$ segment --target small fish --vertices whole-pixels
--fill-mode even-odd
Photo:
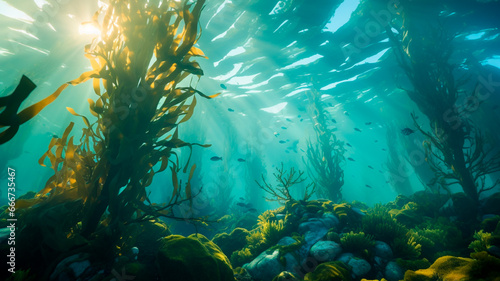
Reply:
[[[401,132],[402,134],[407,136],[410,135],[415,132],[415,131],[409,128],[405,128],[401,130]]]
[[[349,116],[349,112],[345,111],[344,110],[344,114],[347,116]]]
[[[59,138],[57,135],[53,134],[52,137],[57,139],[58,138]]]
[[[306,152],[301,148],[300,150],[303,152]]]
[[[280,128],[286,130],[287,128],[283,126]]]
[[[332,117],[331,121],[336,124],[338,122],[333,118]]]
[[[281,144],[285,144],[287,142],[283,140],[280,140],[279,143]]]
[[[275,137],[278,137],[280,134],[276,132],[274,132]]]
[[[221,83],[220,86],[222,89],[227,89],[226,85]]]
[[[301,122],[304,120],[301,118],[300,121]]]
[[[388,151],[384,148],[382,148],[382,151]]]
[[[377,140],[373,141],[376,143],[379,141]]]
[[[352,146],[350,143],[346,143],[346,144],[348,147],[352,147]]]
[[[367,186],[365,187],[371,188],[373,187],[367,184],[364,185]]]
[[[254,208],[249,208],[248,211],[251,212],[256,212],[258,211]]]
[[[350,161],[355,161],[353,158],[349,157],[346,159]]]
[[[368,165],[368,168],[373,169],[374,169],[372,166]]]
[[[366,122],[365,125],[371,125],[373,123],[371,122]]]
[[[239,197],[239,200],[243,200],[241,201],[246,200],[242,197]]]
[[[333,106],[333,105],[330,101],[328,104],[329,106]]]
[[[218,161],[222,160],[222,157],[214,156],[209,159],[212,161]]]
[[[237,161],[240,162],[246,162],[246,160],[241,158],[238,158]]]
[[[288,118],[284,119],[289,122],[292,122],[292,120]]]
[[[247,203],[240,202],[236,203],[236,205],[244,208],[251,208],[253,207],[251,203]]]
[[[355,131],[362,132],[359,128],[354,128]]]
[[[230,112],[234,112],[234,109],[230,108],[228,108],[229,113]]]

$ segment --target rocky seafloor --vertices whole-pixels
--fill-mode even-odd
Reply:
[[[478,211],[473,211],[466,197],[458,193],[451,197],[419,192],[409,197],[400,196],[394,201],[386,204],[369,207],[359,202],[335,204],[328,200],[290,201],[280,208],[267,211],[259,215],[229,216],[224,223],[227,230],[216,234],[211,240],[201,234],[193,234],[186,237],[172,234],[165,223],[157,219],[127,226],[125,231],[128,235],[112,265],[94,262],[92,257],[85,253],[76,253],[59,262],[50,275],[49,280],[225,280],[252,281],[301,280],[410,280],[500,280],[500,192],[481,201]],[[22,270],[11,276],[9,280],[36,280],[28,271]]]

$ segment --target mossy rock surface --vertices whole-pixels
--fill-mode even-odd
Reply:
[[[245,247],[247,242],[246,238],[249,233],[246,229],[242,228],[236,228],[229,234],[225,233],[217,234],[212,240],[215,244],[219,246],[225,255],[230,257],[233,252],[241,249]]]
[[[161,239],[161,244],[158,251],[156,263],[161,280],[192,281],[234,281],[234,275],[229,260],[222,252],[219,247],[202,235],[192,235],[188,237],[184,237],[179,235],[171,235]]]
[[[314,271],[306,274],[304,280],[307,281],[350,281],[351,279],[350,273],[346,266],[343,262],[336,261],[332,262],[323,263],[316,267]]]
[[[428,268],[415,271],[408,270],[405,274],[404,281],[434,281],[438,280],[455,281],[470,281],[474,280],[493,281],[500,281],[500,259],[493,257],[485,252],[481,252],[470,255],[473,258],[466,258],[450,256],[444,256],[438,259]]]

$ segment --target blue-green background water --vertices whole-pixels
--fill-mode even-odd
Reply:
[[[411,193],[422,189],[433,176],[423,159],[422,135],[417,133],[406,136],[401,134],[401,129],[414,126],[410,113],[415,112],[423,125],[428,125],[425,117],[402,89],[410,86],[398,65],[383,29],[383,15],[396,16],[381,0],[378,6],[370,6],[370,1],[345,0],[287,1],[230,1],[208,0],[201,19],[202,36],[197,44],[209,58],[198,60],[205,74],[200,80],[194,79],[190,82],[206,94],[223,93],[214,100],[199,100],[194,117],[180,127],[180,137],[187,141],[213,144],[210,148],[194,148],[192,161],[198,165],[194,181],[203,186],[206,205],[216,208],[219,215],[238,209],[236,202],[252,203],[259,211],[278,206],[264,201],[255,181],[262,175],[271,181],[273,171],[280,163],[306,171],[308,165],[305,153],[307,140],[316,140],[306,91],[317,90],[329,114],[329,125],[340,140],[349,143],[342,166],[345,172],[343,198],[348,201],[359,200],[371,205],[392,200],[401,192]],[[2,1],[0,6],[0,91],[3,96],[12,92],[23,73],[39,86],[22,106],[29,106],[90,68],[82,47],[91,41],[93,35],[79,32],[81,23],[90,19],[99,6],[95,1]],[[456,64],[470,77],[463,90],[470,91],[480,79],[500,81],[500,32],[496,15],[500,8],[497,1],[443,1],[445,9],[431,1],[421,1],[421,24],[425,25],[429,15],[439,14],[448,33],[455,34],[454,47]],[[60,136],[69,122],[75,122],[77,128],[83,128],[83,122],[65,110],[67,106],[84,115],[89,115],[87,99],[94,97],[91,82],[66,89],[60,98],[23,126],[13,140],[0,147],[2,174],[8,165],[17,169],[18,194],[41,189],[52,172],[49,168],[39,166],[38,161],[54,135]],[[489,97],[469,116],[497,144],[499,140],[499,87],[496,81]],[[170,174],[166,172],[156,176],[150,188],[153,201],[163,202],[171,192]],[[400,160],[390,170],[387,163],[391,154]],[[488,184],[499,178],[494,174],[486,178]],[[213,156],[222,157],[222,161],[211,161]],[[183,160],[187,159],[188,151],[182,151]],[[3,192],[0,205],[7,201]],[[2,186],[6,185],[6,179],[2,178]]]

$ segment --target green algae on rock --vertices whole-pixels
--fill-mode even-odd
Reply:
[[[157,256],[156,264],[160,277],[164,280],[189,281],[234,281],[234,277],[231,265],[228,259],[222,252],[219,247],[202,235],[199,234],[186,237],[179,235],[171,235],[163,238]]]

